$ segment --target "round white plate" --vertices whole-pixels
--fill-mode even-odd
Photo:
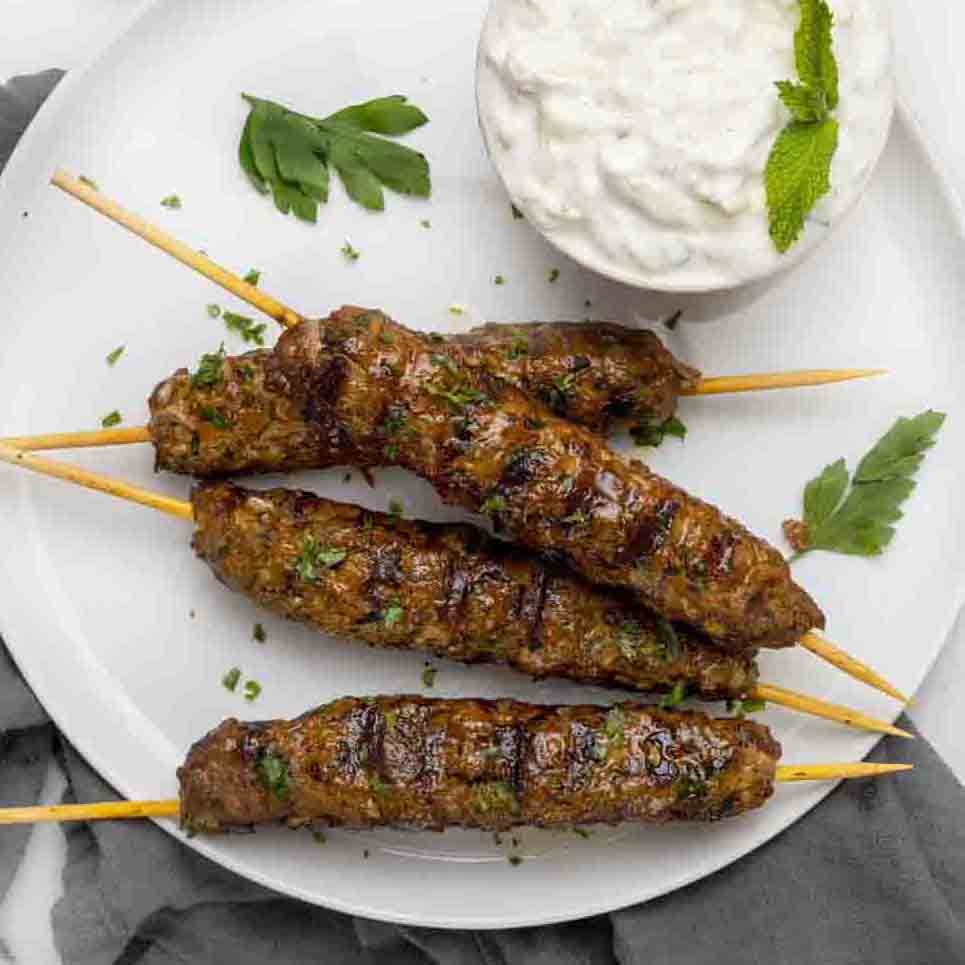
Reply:
[[[262,287],[311,314],[348,302],[379,306],[413,327],[455,329],[495,319],[602,317],[644,324],[684,307],[684,322],[666,340],[680,355],[712,373],[833,365],[884,365],[891,377],[817,390],[685,401],[680,408],[691,433],[683,446],[672,440],[651,457],[656,467],[779,543],[781,519],[799,512],[802,484],[839,455],[854,463],[895,419],[934,406],[951,415],[886,556],[872,561],[815,553],[795,568],[829,614],[829,635],[911,692],[921,682],[960,604],[965,539],[962,487],[965,257],[960,230],[923,151],[900,119],[867,198],[827,246],[777,286],[739,297],[654,299],[581,272],[514,218],[483,153],[473,103],[473,58],[484,3],[296,2],[174,0],[153,6],[83,74],[69,79],[38,118],[0,182],[0,246],[2,326],[0,434],[93,427],[115,407],[131,425],[145,420],[145,397],[158,379],[224,341],[231,352],[244,347],[205,311],[209,302],[238,307],[206,282],[46,184],[56,164],[95,178],[103,190],[237,269],[261,268]],[[175,769],[189,744],[226,716],[290,716],[337,695],[420,690],[423,658],[331,641],[266,616],[216,582],[190,552],[188,524],[61,483],[0,467],[0,629],[32,686],[73,742],[120,792],[134,798],[172,795]],[[525,831],[500,846],[483,834],[332,833],[325,847],[285,830],[185,842],[213,859],[279,891],[362,916],[444,927],[505,927],[565,920],[656,897],[724,866],[778,833],[822,798],[828,785],[784,786],[760,812],[718,826],[604,829],[585,840],[567,833]],[[406,93],[433,119],[410,139],[431,158],[435,190],[429,203],[389,196],[384,214],[366,214],[336,190],[315,227],[282,217],[244,181],[234,154],[245,112],[243,90],[319,115],[379,94]],[[336,472],[299,475],[290,482],[379,509],[400,497],[410,515],[454,519],[425,486],[396,472],[379,473],[376,489]],[[896,705],[800,651],[765,654],[763,677],[884,715]],[[794,762],[858,759],[870,749],[873,738],[776,709],[765,714]],[[530,682],[506,671],[438,662],[437,695],[511,695],[543,701],[584,699],[588,692],[574,685]],[[187,494],[187,479],[154,476],[148,447],[70,453],[68,458],[173,494]],[[265,687],[254,706],[221,688],[221,675],[234,664]],[[351,264],[338,251],[347,238],[362,252]],[[128,349],[114,369],[103,358],[120,343]],[[267,645],[251,642],[254,621],[267,627]],[[180,212],[159,205],[173,191],[184,200]],[[510,849],[528,859],[514,868],[505,859]]]

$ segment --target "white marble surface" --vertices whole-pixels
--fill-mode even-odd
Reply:
[[[900,95],[924,133],[932,152],[949,176],[958,203],[965,204],[965,128],[951,120],[960,116],[965,102],[965,72],[958,70],[956,38],[965,37],[965,4],[913,3],[908,0],[892,0],[896,29]],[[85,64],[128,18],[135,0],[0,0],[0,80],[54,66],[70,69]],[[33,965],[57,965],[60,961],[53,942],[49,919],[50,908],[61,892],[60,870],[65,856],[64,837],[56,825],[37,826],[29,843],[26,857],[0,909],[0,949],[5,944],[15,962]],[[913,701],[910,713],[918,727],[943,755],[961,781],[965,782],[965,744],[959,738],[965,726],[965,706],[956,689],[965,676],[965,619],[961,620],[933,671]],[[44,789],[43,801],[55,801],[62,790],[61,778],[52,771]]]

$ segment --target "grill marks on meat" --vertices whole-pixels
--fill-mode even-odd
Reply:
[[[447,700],[410,696],[338,699],[294,720],[249,724],[229,719],[192,746],[179,772],[182,824],[194,830],[215,831],[281,820],[295,826],[312,823],[361,829],[385,826],[433,830],[458,826],[501,831],[517,825],[553,826],[603,822],[713,821],[758,807],[771,795],[780,746],[763,725],[740,719],[712,719],[699,712],[668,712],[630,703],[611,708],[592,706],[540,706],[507,700]],[[270,783],[259,763],[268,755],[275,766]]]
[[[221,381],[212,386],[194,386],[185,368],[158,384],[149,401],[151,416],[150,428],[156,447],[157,468],[206,478],[347,464],[358,461],[350,440],[325,418],[340,380],[338,358],[324,360],[317,372],[301,372],[301,379],[311,381],[308,413],[287,398],[288,379],[271,364],[272,351],[259,350],[225,360]],[[679,393],[696,385],[700,373],[675,359],[654,333],[601,322],[579,323],[488,324],[459,335],[431,336],[434,352],[444,354],[453,346],[473,369],[500,377],[534,398],[544,399],[562,416],[604,434],[615,420],[662,421],[673,413]],[[220,413],[229,428],[218,428],[202,414],[213,409]]]
[[[254,491],[223,482],[202,484],[192,494],[196,529],[192,545],[221,581],[274,612],[329,633],[384,647],[423,650],[464,662],[499,662],[536,677],[550,676],[646,691],[666,691],[681,681],[705,700],[746,696],[758,679],[753,653],[730,654],[708,644],[705,639],[681,626],[671,636],[663,623],[623,594],[598,589],[470,526],[406,521],[289,489]],[[334,565],[316,565],[313,579],[306,579],[298,564],[308,543],[333,552]]]
[[[491,510],[495,523],[515,541],[537,551],[553,553],[591,582],[633,591],[641,601],[670,619],[687,622],[729,649],[791,645],[807,630],[824,625],[823,616],[812,599],[793,582],[782,554],[717,509],[689,495],[637,462],[626,462],[590,431],[561,419],[511,385],[470,364],[457,344],[439,354],[428,337],[409,331],[379,312],[345,307],[323,321],[306,321],[281,336],[273,360],[304,412],[314,405],[327,426],[335,425],[350,439],[361,465],[394,464],[428,479],[444,499],[476,511]],[[317,372],[332,365],[340,359],[338,388],[328,381],[322,401],[317,394]]]

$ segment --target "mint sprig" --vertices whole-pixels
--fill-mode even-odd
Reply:
[[[839,103],[838,70],[833,51],[832,37],[833,15],[825,0],[799,0],[800,20],[795,36],[795,60],[798,81],[783,80],[776,82],[779,98],[791,114],[791,120],[777,136],[765,167],[765,183],[770,235],[778,251],[785,253],[799,238],[807,216],[819,199],[829,191],[831,162],[838,145],[838,121],[830,115]]]
[[[381,98],[348,107],[321,119],[291,111],[278,103],[244,94],[251,108],[243,129],[239,146],[239,163],[260,193],[271,193],[278,210],[285,214],[292,212],[304,220],[316,222],[318,204],[327,202],[329,195],[329,168],[334,167],[350,197],[368,210],[384,210],[384,186],[398,193],[427,197],[431,189],[428,162],[421,153],[377,135],[398,136],[409,132],[429,121],[425,114],[400,95]]]

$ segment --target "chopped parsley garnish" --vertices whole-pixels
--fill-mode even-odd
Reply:
[[[227,418],[220,410],[215,407],[208,405],[201,407],[201,417],[206,421],[218,428],[223,430],[231,428],[232,423]]]
[[[388,138],[408,133],[429,121],[425,114],[398,94],[350,106],[321,119],[292,111],[277,103],[243,94],[251,109],[242,131],[238,155],[242,167],[259,193],[272,193],[276,208],[286,215],[292,210],[299,218],[315,223],[319,204],[329,201],[330,166],[337,171],[348,195],[365,209],[381,211],[385,208],[383,186],[401,194],[428,197],[430,193],[429,164],[422,154]]]
[[[312,536],[308,536],[304,541],[299,555],[296,561],[296,570],[301,579],[311,581],[318,579],[320,569],[329,569],[343,562],[347,556],[347,550],[326,546],[320,543]]]
[[[405,507],[401,500],[393,498],[388,501],[388,511],[391,515],[399,517],[403,515]]]
[[[280,800],[286,800],[290,793],[290,776],[288,764],[284,757],[270,750],[265,750],[259,756],[255,764],[256,773],[263,787],[273,794]]]
[[[170,194],[161,200],[161,205],[170,209],[182,209],[182,202],[180,198],[177,194]]]
[[[431,229],[431,221],[428,219],[421,219],[420,224],[423,228],[427,229]]]
[[[626,720],[625,715],[621,707],[615,706],[608,711],[605,721],[604,728],[604,732],[607,738],[609,748],[616,750],[622,747],[625,741],[625,728]]]
[[[125,345],[120,345],[106,356],[106,361],[109,366],[114,366],[124,353],[125,349]]]
[[[666,436],[672,436],[681,440],[685,438],[687,431],[686,427],[677,416],[671,416],[661,422],[650,419],[645,419],[639,423],[630,427],[629,433],[635,444],[639,446],[655,447],[661,445]]]
[[[245,275],[243,279],[246,283],[256,287],[259,283],[261,274],[260,270],[252,268]]]
[[[370,788],[375,795],[380,798],[386,798],[391,796],[392,792],[391,787],[387,784],[376,774],[370,774],[368,777],[368,783]]]
[[[469,405],[488,401],[488,397],[482,392],[467,384],[457,384],[450,387],[429,387],[430,393],[447,400],[457,412],[463,412]]]
[[[438,672],[437,669],[427,664],[422,671],[421,678],[423,686],[429,688],[433,688],[435,683],[436,677]]]
[[[252,679],[250,679],[245,681],[243,688],[245,700],[254,701],[260,694],[262,690],[260,683]]]
[[[560,275],[560,269],[553,267],[549,272],[547,281],[550,283],[555,283],[559,279]]]
[[[464,306],[457,304],[451,304],[448,309],[449,312],[454,315],[460,316],[465,314],[466,310]]]
[[[96,191],[100,190],[97,182],[93,179],[85,175],[81,174],[78,178],[79,181],[88,187]]]
[[[216,319],[220,317],[221,313],[221,309],[219,305],[213,303],[209,303],[206,308],[209,317]]]
[[[675,780],[673,787],[676,799],[678,800],[695,799],[702,799],[708,794],[708,786],[706,781],[687,775],[682,775]]]
[[[340,250],[345,258],[350,261],[356,261],[360,258],[360,253],[347,239]]]
[[[670,331],[675,331],[683,314],[683,309],[679,309],[663,321],[663,325]]]
[[[399,433],[405,428],[408,417],[404,409],[393,406],[389,410],[387,415],[382,425],[383,430],[388,434],[393,435]]]
[[[405,611],[401,604],[400,598],[395,598],[383,612],[382,617],[383,625],[389,628],[393,627],[403,619]]]
[[[686,699],[687,693],[687,685],[682,681],[678,681],[669,692],[663,695],[658,702],[658,707],[664,710],[671,709],[679,705]]]
[[[501,274],[496,274],[493,279],[494,285],[501,286],[505,284],[505,277]]]
[[[573,826],[571,829],[573,833],[585,840],[590,838],[592,836],[592,832],[585,828],[578,826]]]
[[[673,625],[665,618],[658,614],[654,614],[655,620],[655,631],[664,651],[667,660],[674,660],[680,657],[683,649]]]
[[[519,358],[528,354],[529,350],[529,339],[525,334],[519,333],[514,333],[511,343],[507,353],[508,358],[512,360]]]
[[[234,692],[240,680],[242,673],[239,667],[232,667],[222,678],[222,685],[228,690]]]
[[[101,426],[104,428],[108,428],[116,426],[121,423],[122,417],[119,411],[115,409],[101,419]]]
[[[261,623],[255,623],[253,627],[253,639],[259,643],[265,643],[267,639],[267,634],[264,627]]]
[[[916,487],[914,478],[945,419],[945,413],[927,410],[912,418],[899,418],[891,428],[862,459],[850,480],[845,460],[841,459],[825,467],[822,473],[805,486],[803,501],[803,526],[784,527],[795,535],[796,558],[815,549],[862,556],[878,555],[890,544],[895,532],[894,524],[902,518],[901,506]]]
[[[734,714],[739,717],[742,717],[749,713],[753,713],[763,711],[766,707],[766,701],[761,699],[747,698],[742,699],[730,700],[726,702],[727,711]]]
[[[522,213],[515,205],[511,203],[510,205],[512,216],[514,220],[520,220],[524,218],[524,216]]]
[[[217,384],[222,380],[224,363],[226,356],[223,342],[217,353],[205,353],[200,359],[197,371],[191,375],[191,384],[196,387],[209,387]]]
[[[252,318],[226,310],[222,314],[223,321],[228,329],[238,334],[247,343],[253,343],[259,346],[264,346],[264,334],[267,323],[263,322],[256,323]]]
[[[507,859],[511,866],[516,867],[520,866],[523,862],[524,859],[520,856],[513,854],[515,855],[509,855]]]
[[[312,836],[315,843],[320,844],[324,844],[327,842],[327,838],[323,830],[315,830],[312,832]]]
[[[491,515],[504,511],[507,505],[505,497],[499,494],[495,494],[487,497],[481,505],[479,510],[481,514]]]
[[[481,783],[475,789],[472,801],[473,809],[482,814],[495,813],[506,813],[518,816],[520,809],[519,802],[511,786],[504,781]]]

